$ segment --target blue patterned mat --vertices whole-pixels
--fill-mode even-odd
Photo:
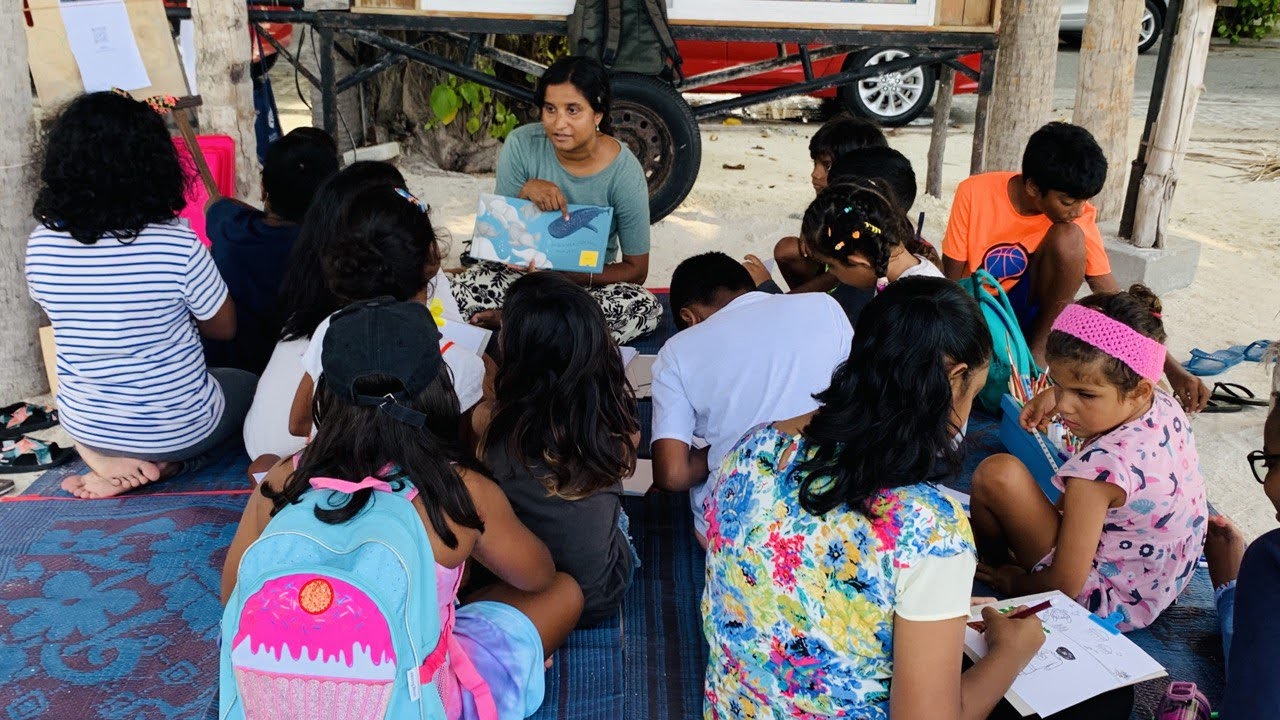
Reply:
[[[131,491],[128,496],[168,495],[178,492],[182,493],[240,490],[251,490],[247,473],[249,459],[238,436],[215,450],[211,462],[196,473],[181,474],[169,480],[146,485]],[[67,476],[83,474],[88,471],[87,465],[80,459],[46,473],[36,480],[22,495],[48,497],[69,498],[74,497],[60,488],[60,484]]]

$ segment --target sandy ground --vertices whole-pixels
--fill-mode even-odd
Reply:
[[[1276,292],[1280,269],[1280,181],[1252,182],[1222,161],[1198,159],[1186,162],[1173,211],[1173,231],[1202,242],[1202,253],[1195,285],[1165,297],[1171,349],[1182,359],[1193,346],[1210,350],[1280,336],[1280,293]],[[666,287],[675,266],[686,256],[718,249],[738,257],[754,252],[766,257],[779,237],[798,232],[800,214],[811,199],[807,142],[816,125],[796,122],[748,123],[737,126],[704,124],[702,169],[693,191],[677,211],[653,227],[649,287]],[[1274,514],[1245,463],[1246,452],[1259,448],[1265,409],[1255,408],[1233,415],[1203,415],[1194,420],[1202,465],[1214,506],[1237,521],[1250,538],[1277,526]],[[442,172],[410,156],[399,161],[413,191],[433,207],[433,222],[445,230],[454,259],[472,230],[477,194],[493,188],[493,177]],[[926,212],[925,236],[938,242],[943,235],[951,197],[957,183],[967,175],[972,128],[954,129],[947,148],[943,200],[921,195],[914,210]],[[1200,125],[1192,149],[1196,158],[1277,151],[1275,136],[1267,131]],[[914,126],[891,134],[891,144],[912,160],[923,183],[929,129]],[[1269,378],[1258,365],[1247,363],[1216,379],[1239,382],[1265,396]],[[305,121],[301,115],[288,115],[284,123],[287,128]],[[40,435],[68,442],[59,429]],[[735,164],[745,164],[743,171],[723,168]],[[25,487],[32,478],[22,477],[18,487]],[[1134,148],[1138,130],[1134,122]]]

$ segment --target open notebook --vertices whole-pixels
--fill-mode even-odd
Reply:
[[[994,605],[1002,609],[1025,605],[1029,607],[1046,599],[1052,602],[1051,607],[1038,613],[1046,632],[1045,642],[1038,653],[1016,679],[1005,697],[1023,716],[1035,714],[1047,716],[1109,691],[1167,675],[1165,669],[1125,636],[1059,591],[1044,593],[1000,601]],[[971,627],[966,627],[965,652],[972,660],[986,655],[987,645],[983,635]],[[980,619],[981,607],[974,608],[972,618]]]

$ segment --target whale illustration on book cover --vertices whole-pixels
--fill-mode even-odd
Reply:
[[[568,205],[569,217],[558,211],[542,212],[531,201],[490,194],[480,194],[470,253],[474,258],[525,266],[531,263],[538,268],[593,273],[602,272],[613,221],[612,207]]]

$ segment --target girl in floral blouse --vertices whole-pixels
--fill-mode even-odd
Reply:
[[[938,278],[910,278],[893,284],[867,306],[858,323],[848,361],[837,370],[815,413],[753,428],[725,459],[707,506],[709,549],[703,630],[710,646],[705,688],[705,718],[801,718],[838,717],[950,720],[986,717],[1044,640],[1038,619],[1013,620],[987,610],[989,655],[962,675],[963,638],[976,559],[970,527],[961,507],[928,481],[939,457],[955,463],[954,439],[987,375],[992,343],[977,304],[954,284]]]

